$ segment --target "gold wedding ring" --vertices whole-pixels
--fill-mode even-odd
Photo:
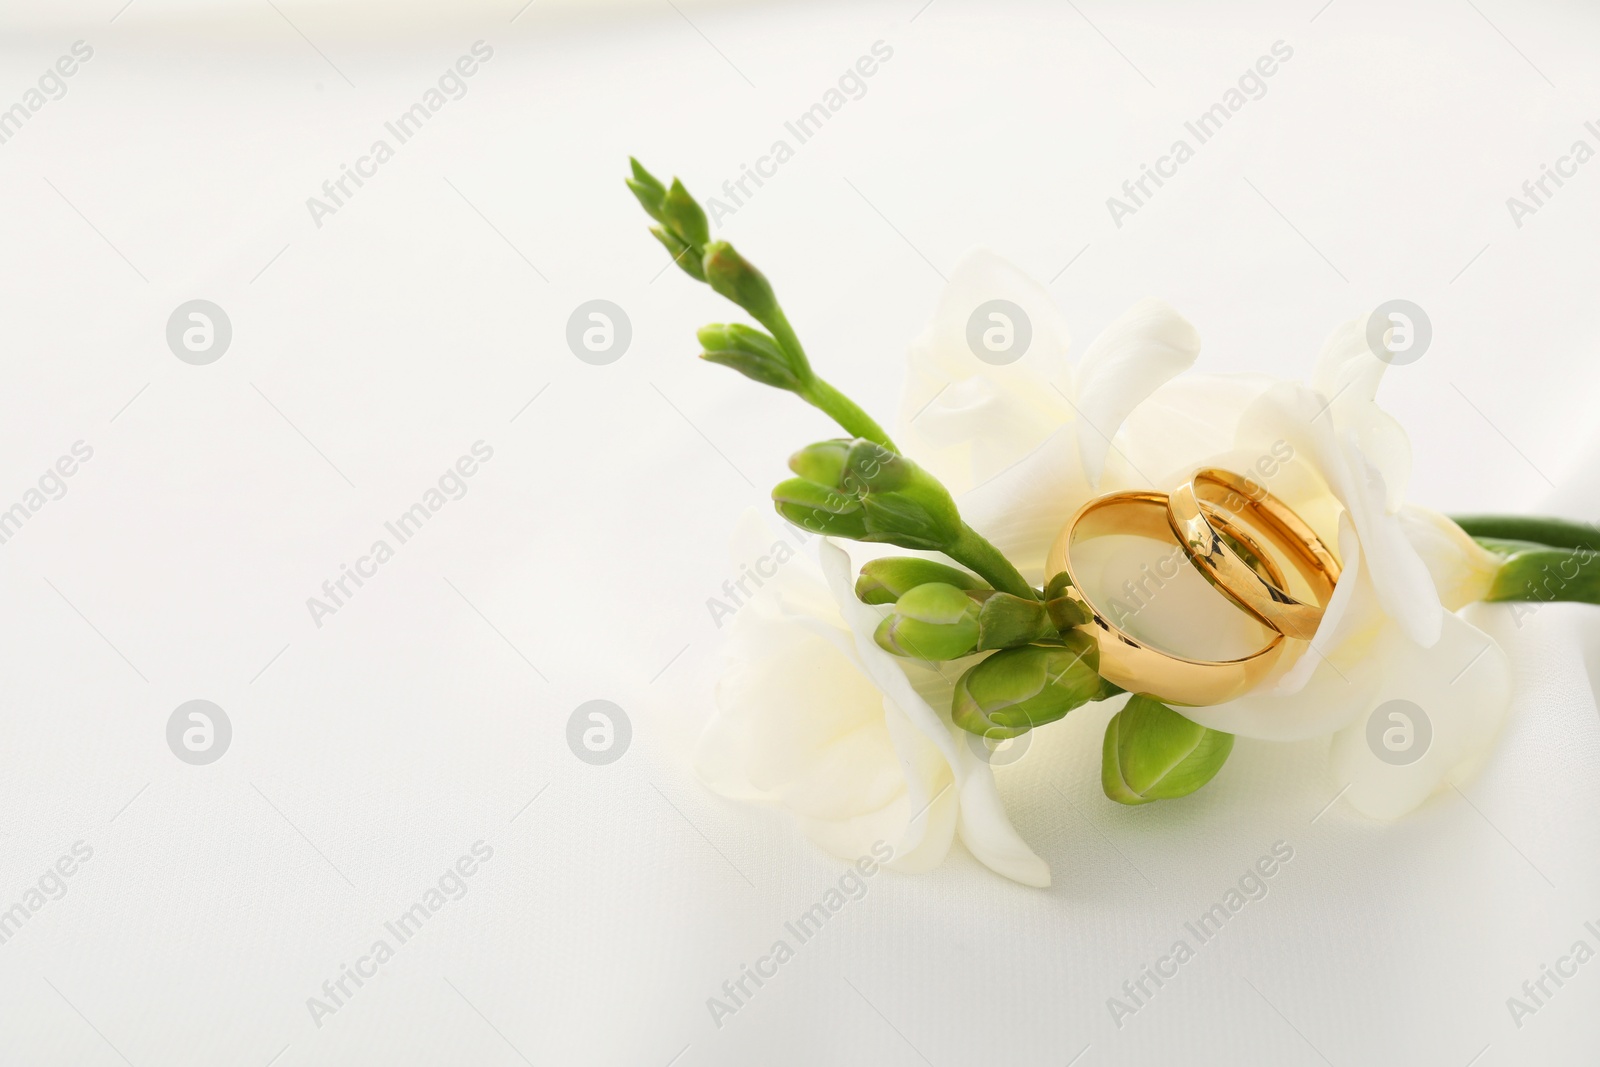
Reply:
[[[1287,636],[1308,641],[1314,636],[1340,574],[1340,564],[1313,531],[1293,510],[1254,481],[1218,468],[1203,469],[1171,493],[1166,504],[1170,526],[1195,565],[1213,586],[1259,621]],[[1250,542],[1236,535],[1240,525],[1283,554],[1303,578],[1320,604],[1306,603],[1289,594],[1284,583],[1253,569],[1226,538],[1233,537],[1263,563],[1267,558]]]
[[[1168,703],[1191,706],[1224,703],[1246,693],[1265,677],[1282,651],[1284,633],[1269,627],[1270,639],[1264,647],[1242,658],[1222,661],[1195,660],[1154,649],[1125,631],[1085,596],[1071,560],[1075,541],[1113,533],[1167,541],[1174,540],[1167,493],[1129,490],[1100,497],[1083,504],[1058,537],[1047,558],[1048,575],[1067,574],[1070,584],[1064,594],[1084,607],[1092,618],[1082,626],[1096,637],[1101,676],[1123,689],[1156,697]],[[1259,562],[1273,586],[1281,589],[1285,582],[1281,571],[1248,530],[1201,497],[1197,506],[1212,525],[1245,547]],[[1189,547],[1179,538],[1179,547]]]

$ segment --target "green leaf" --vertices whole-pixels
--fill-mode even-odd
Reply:
[[[1102,751],[1102,786],[1107,797],[1122,804],[1136,805],[1188,795],[1208,783],[1221,769],[1233,747],[1234,736],[1200,726],[1151,697],[1137,693],[1108,723]]]

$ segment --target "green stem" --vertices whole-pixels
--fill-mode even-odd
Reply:
[[[773,305],[765,314],[746,308],[756,319],[767,328],[779,345],[795,361],[797,373],[813,376],[808,359],[798,338],[781,307],[777,305],[774,297]]]
[[[1569,601],[1600,604],[1600,551],[1589,547],[1563,548],[1537,546],[1516,549],[1508,555],[1496,576],[1486,599],[1490,601]],[[1485,539],[1487,548],[1495,549],[1495,542]]]
[[[814,375],[810,382],[799,390],[799,396],[831,417],[851,436],[870,440],[894,452],[898,450],[889,436],[865,411],[826,381]]]
[[[1486,599],[1490,601],[1568,601],[1600,604],[1600,529],[1590,524],[1552,518],[1507,515],[1461,516],[1453,520],[1482,546],[1504,558]]]
[[[1522,516],[1489,515],[1454,517],[1454,521],[1467,533],[1475,538],[1496,541],[1519,541],[1566,549],[1589,548],[1592,552],[1600,543],[1600,530],[1593,525],[1557,519]]]
[[[1037,599],[1038,595],[1021,574],[999,550],[964,522],[958,540],[944,550],[947,554],[981,576],[995,589],[1029,599]]]

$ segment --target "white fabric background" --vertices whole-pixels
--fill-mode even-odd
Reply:
[[[1323,745],[1242,743],[1218,780],[1190,800],[1126,810],[1099,794],[1100,708],[1075,712],[1000,777],[1014,822],[1056,874],[1047,892],[1002,881],[959,850],[927,877],[881,876],[720,1030],[704,1004],[841,873],[781,815],[722,802],[695,782],[687,757],[708,706],[718,635],[704,604],[729,575],[724,546],[736,516],[781,476],[786,452],[829,431],[815,412],[694,359],[693,330],[729,308],[665,264],[622,180],[628,153],[708,196],[881,38],[895,57],[722,231],[772,275],[818,366],[884,418],[896,410],[902,353],[963,250],[987,244],[1051,284],[1081,344],[1140,296],[1164,297],[1201,329],[1204,368],[1303,376],[1333,326],[1395,296],[1427,308],[1436,338],[1425,359],[1390,373],[1381,398],[1413,433],[1413,500],[1453,512],[1550,509],[1596,519],[1600,466],[1587,448],[1600,381],[1593,313],[1600,163],[1590,163],[1519,230],[1503,202],[1599,118],[1595,14],[1576,5],[1348,0],[1210,5],[891,3],[587,11],[486,3],[451,10],[305,3],[17,5],[0,56],[0,104],[8,105],[79,38],[96,55],[0,152],[1,507],[81,438],[95,456],[0,552],[0,908],[81,839],[94,856],[0,951],[0,1064],[1080,1064],[1588,1064],[1600,1034],[1600,962],[1591,962],[1519,1030],[1504,1003],[1600,919],[1600,726],[1592,693],[1600,619],[1590,607],[1546,606],[1517,625],[1503,607],[1478,617],[1514,654],[1519,692],[1483,773],[1392,826],[1337,805]],[[1114,228],[1103,203],[1280,38],[1295,57],[1137,216]],[[1147,1007],[1117,1029],[1105,1003],[1279,839],[1296,857]],[[304,203],[479,38],[495,57],[347,206],[315,228]],[[304,603],[481,438],[495,458],[320,630]],[[480,838],[494,858],[335,1015],[315,1026],[305,1003]],[[162,335],[173,307],[200,296],[227,309],[235,340],[215,365],[180,364]],[[589,367],[564,346],[567,315],[595,296],[626,308],[634,341],[617,364]],[[176,705],[199,696],[227,709],[233,747],[207,768],[175,760],[163,732]],[[594,697],[625,707],[635,736],[619,763],[591,768],[566,748],[568,714]]]

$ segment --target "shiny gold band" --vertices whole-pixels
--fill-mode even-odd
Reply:
[[[1304,521],[1294,511],[1255,482],[1224,470],[1208,467],[1171,493],[1167,505],[1171,528],[1197,568],[1211,584],[1246,611],[1275,630],[1303,641],[1313,638],[1340,574],[1339,562]],[[1257,571],[1220,534],[1235,538],[1265,564],[1269,559],[1217,519],[1225,515],[1233,527],[1243,526],[1284,556],[1305,580],[1320,604],[1308,604],[1290,595],[1283,580],[1271,580]]]
[[[1277,631],[1263,648],[1245,657],[1226,661],[1193,660],[1154,649],[1123,630],[1087,598],[1072,567],[1071,551],[1075,541],[1106,534],[1125,534],[1166,541],[1175,539],[1168,515],[1168,494],[1150,491],[1131,491],[1104,495],[1083,505],[1059,535],[1047,558],[1048,575],[1067,573],[1071,584],[1065,593],[1088,610],[1092,620],[1081,627],[1097,638],[1100,674],[1118,687],[1180,705],[1205,705],[1223,703],[1246,693],[1264,678],[1281,652],[1285,636]],[[1254,554],[1276,586],[1284,585],[1283,576],[1270,556],[1260,548],[1251,533],[1234,522],[1231,517],[1202,501],[1199,506],[1208,513],[1209,521]]]

